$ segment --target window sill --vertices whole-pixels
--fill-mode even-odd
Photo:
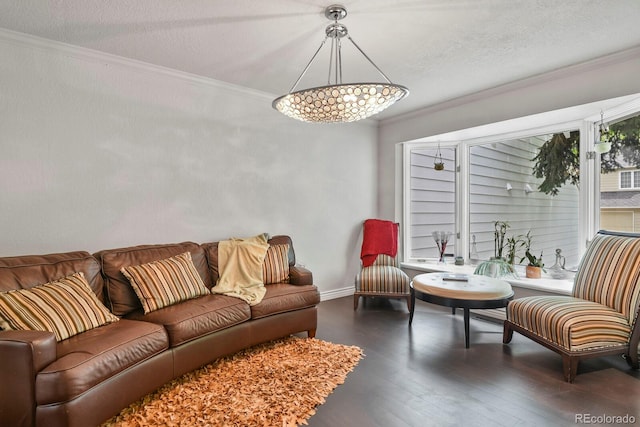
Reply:
[[[524,266],[520,272],[520,266],[516,266],[517,271],[521,278],[517,279],[504,279],[514,287],[545,293],[564,295],[571,295],[573,287],[573,277],[565,280],[554,279],[549,275],[544,273],[540,279],[529,279],[524,277]],[[477,266],[469,265],[457,266],[452,263],[446,264],[439,264],[434,261],[427,260],[426,262],[401,262],[401,268],[421,272],[446,272],[464,274],[472,274]]]

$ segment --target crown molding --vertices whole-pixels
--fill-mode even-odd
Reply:
[[[272,100],[274,95],[269,93],[186,72],[145,62],[74,45],[15,31],[0,28],[0,42],[37,50],[60,53],[81,60],[100,63],[108,63],[135,70],[169,77],[191,83],[233,91],[266,99]]]
[[[628,49],[553,70],[535,75],[529,77],[458,97],[421,108],[396,116],[380,120],[381,125],[391,124],[456,107],[462,105],[490,98],[495,96],[562,79],[571,77],[579,74],[596,70],[632,60],[640,60],[640,45]]]

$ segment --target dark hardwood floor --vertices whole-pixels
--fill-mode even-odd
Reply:
[[[319,307],[319,323],[316,337],[328,341],[361,347],[366,355],[344,383],[337,388],[309,421],[309,426],[447,426],[451,425],[488,426],[567,426],[579,424],[575,417],[581,416],[597,426],[598,416],[631,416],[640,425],[640,372],[631,370],[621,357],[609,357],[581,362],[575,383],[569,384],[563,381],[561,359],[559,355],[517,334],[509,346],[502,346],[502,324],[471,317],[471,347],[465,350],[462,312],[453,316],[450,309],[417,301],[413,325],[409,327],[406,303],[399,300],[373,299],[361,300],[357,311],[353,311],[353,297],[322,301]]]

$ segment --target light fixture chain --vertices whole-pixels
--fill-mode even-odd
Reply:
[[[338,81],[338,71],[340,68],[340,75],[341,73],[341,68],[340,53],[341,47],[340,40],[340,36],[338,32],[334,30],[334,41],[336,45],[335,56],[335,84],[337,85],[342,83],[342,80]],[[338,19],[342,19],[341,15],[336,13],[334,16],[334,24],[337,28],[338,24]]]
[[[309,68],[326,42],[328,36],[326,36],[312,57],[292,87],[289,91],[289,93],[292,93],[295,89],[300,81],[306,73]]]
[[[333,67],[333,62],[335,54],[334,53],[336,43],[336,39],[332,37],[331,45],[331,49],[329,59],[329,67],[328,72],[327,85],[331,85],[331,75]]]
[[[337,38],[335,38],[336,49],[335,52],[335,67],[334,74],[335,84],[339,84],[338,81],[338,74],[339,60],[340,40]]]
[[[342,76],[342,66],[341,47],[341,43],[340,39],[337,40],[338,44],[338,51],[337,51],[339,67],[338,66],[337,71],[339,68],[339,84],[341,84],[343,83]],[[336,75],[336,81],[338,77]]]
[[[393,84],[390,80],[382,71],[366,54],[355,42],[350,35],[347,35],[347,37],[352,43],[360,52],[374,67],[387,82],[388,83]]]

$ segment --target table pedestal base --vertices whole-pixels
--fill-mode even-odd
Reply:
[[[469,348],[470,344],[470,329],[469,325],[470,319],[470,309],[490,309],[506,307],[509,301],[513,299],[513,292],[509,295],[494,299],[473,299],[471,292],[469,299],[461,298],[454,298],[439,296],[432,293],[423,292],[414,288],[413,281],[410,285],[411,307],[409,321],[411,327],[415,308],[415,299],[417,298],[423,301],[443,306],[451,307],[455,316],[455,308],[462,308],[464,313],[465,344],[465,348]]]

